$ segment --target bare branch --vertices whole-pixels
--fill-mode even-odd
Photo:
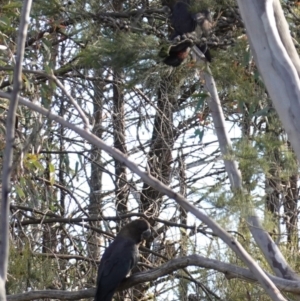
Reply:
[[[85,289],[87,290],[76,291],[72,292],[60,290],[49,290],[35,291],[27,292],[22,294],[10,295],[7,296],[7,300],[12,301],[25,301],[42,299],[46,299],[51,298],[49,299],[71,300],[76,300],[89,298],[94,297],[95,293],[95,289]]]
[[[205,86],[210,95],[206,100],[211,112],[221,152],[222,153],[225,167],[227,173],[233,190],[238,189],[242,189],[242,179],[241,174],[238,168],[237,162],[233,159],[229,158],[231,154],[230,153],[232,149],[232,145],[227,133],[225,125],[225,120],[220,100],[218,94],[214,79],[210,73],[209,67],[207,67],[208,71],[204,73]]]
[[[211,259],[198,255],[190,255],[190,256],[173,259],[164,264],[159,267],[143,272],[134,274],[122,282],[118,289],[118,291],[124,290],[141,283],[154,281],[161,277],[169,275],[177,270],[185,268],[189,266],[195,266],[218,271],[224,274],[227,279],[239,278],[249,282],[257,282],[252,272],[247,269],[230,264]],[[48,290],[27,292],[25,293],[7,296],[8,301],[27,301],[37,299],[46,299],[75,300],[94,297],[95,292],[95,288],[73,292],[58,290]],[[298,281],[287,280],[269,275],[269,276],[280,289],[287,292],[298,293],[300,292],[300,285]]]
[[[284,35],[289,35],[289,32],[281,32],[285,29],[280,25],[279,33],[277,28],[276,19],[278,20],[278,12],[276,3],[276,18],[273,6],[273,1],[267,0],[242,1],[238,0],[240,11],[244,21],[253,54],[261,75],[277,112],[289,138],[299,161],[300,159],[300,122],[299,118],[300,114],[300,82],[296,68],[298,64],[289,57],[290,51],[287,53],[287,44],[280,39]]]
[[[204,76],[206,90],[210,93],[210,96],[206,98],[213,120],[221,152],[222,153],[225,167],[227,173],[233,190],[242,190],[242,177],[240,172],[236,161],[230,158],[230,153],[232,149],[232,145],[227,133],[225,124],[225,120],[224,116],[223,111],[214,79],[211,73],[209,66],[206,66],[207,71],[203,72]],[[192,49],[198,62],[206,58],[196,45]]]
[[[0,249],[0,300],[2,301],[6,300],[5,285],[8,262],[8,251],[9,221],[9,194],[11,189],[10,184],[12,166],[13,150],[15,135],[15,127],[16,113],[18,105],[18,99],[22,84],[22,64],[24,55],[25,43],[27,35],[27,30],[29,22],[29,16],[32,4],[32,0],[24,0],[22,8],[17,47],[16,64],[14,69],[13,86],[13,90],[9,98],[10,102],[6,123],[6,144],[4,154],[2,177],[2,193],[1,216]]]
[[[279,35],[280,35],[281,40],[297,71],[299,77],[300,79],[300,59],[293,42],[290,34],[289,33],[289,27],[284,15],[281,5],[279,0],[273,0],[273,6],[276,23]]]
[[[256,242],[263,253],[270,266],[276,275],[285,279],[300,281],[300,278],[293,270],[288,264],[280,251],[278,247],[267,232],[261,227],[258,217],[254,216],[251,216],[248,218],[249,228]]]

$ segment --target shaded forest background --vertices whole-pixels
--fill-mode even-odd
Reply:
[[[177,69],[164,65],[159,54],[161,48],[168,44],[171,30],[169,22],[170,11],[159,1],[73,1],[65,2],[40,0],[33,3],[24,60],[22,97],[51,111],[78,126],[90,129],[95,135],[122,152],[146,171],[182,195],[216,221],[235,237],[264,269],[269,270],[267,263],[260,253],[249,232],[246,221],[249,212],[255,211],[293,269],[297,271],[299,266],[298,215],[298,163],[252,58],[242,21],[235,1],[200,1],[195,9],[211,9],[214,24],[213,33],[205,39],[213,57],[210,67],[216,83],[233,149],[229,156],[238,162],[243,180],[243,186],[249,197],[247,202],[232,192],[206,100],[207,95],[201,75],[208,67],[188,60]],[[20,105],[17,112],[16,137],[12,182],[10,232],[10,256],[6,289],[9,295],[19,294],[17,300],[27,300],[20,294],[28,291],[57,290],[78,292],[95,287],[97,266],[103,252],[123,224],[134,218],[145,217],[152,225],[152,236],[141,249],[141,260],[134,273],[149,271],[170,261],[196,254],[225,263],[244,267],[243,263],[204,225],[182,209],[172,200],[142,181],[121,163],[70,130],[26,107]],[[139,284],[116,296],[117,300],[188,300],[269,300],[259,285],[215,268],[192,264],[183,268],[178,264],[177,268],[154,280]],[[22,1],[0,1],[0,90],[11,92],[16,40]],[[299,34],[299,15],[298,2],[289,1],[282,3],[296,47]],[[1,149],[5,146],[5,121],[9,101],[0,98]]]

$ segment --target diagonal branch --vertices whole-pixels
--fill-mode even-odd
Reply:
[[[264,255],[274,273],[279,277],[286,279],[295,280],[299,282],[300,278],[295,272],[288,264],[277,246],[270,236],[262,227],[257,216],[248,216],[248,223],[251,233],[260,249]]]
[[[209,67],[207,67],[208,71],[204,73],[205,83],[205,88],[209,91],[210,95],[206,100],[211,112],[221,152],[222,153],[225,167],[227,173],[230,181],[232,190],[242,190],[242,177],[236,161],[229,156],[231,156],[232,146],[231,141],[226,130],[224,114],[218,94],[215,82],[213,77],[210,73]]]

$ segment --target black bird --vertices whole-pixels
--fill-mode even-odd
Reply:
[[[141,219],[135,220],[129,223],[122,228],[114,240],[105,251],[101,259],[98,270],[97,285],[95,301],[111,301],[114,293],[116,289],[125,278],[130,271],[137,263],[139,254],[138,249],[140,243],[145,239],[149,238],[151,234],[149,223],[146,220]]]
[[[165,4],[170,7],[172,14],[170,19],[172,27],[174,28],[174,31],[169,39],[173,40],[184,35],[195,32],[196,36],[196,39],[200,39],[203,36],[208,36],[211,31],[212,27],[212,20],[210,12],[208,10],[204,10],[198,13],[193,13],[191,10],[190,0],[183,0],[175,3],[172,1],[164,1],[164,5]],[[176,67],[180,65],[188,55],[191,47],[190,43],[184,41],[170,47],[167,56],[164,60],[164,63],[171,66]],[[211,56],[207,46],[205,43],[196,43],[195,45],[199,48],[204,55],[207,61],[211,62]]]
[[[193,41],[192,41],[188,39],[184,40],[179,42],[179,43],[171,45],[169,47],[167,50],[167,55],[166,57],[163,51],[160,52],[163,57],[165,57],[163,61],[166,64],[170,66],[177,67],[181,64],[188,55],[189,53],[190,48],[194,45]]]
[[[173,34],[174,37],[195,31],[197,23],[193,13],[191,12],[191,8],[188,0],[183,2],[180,1],[175,3],[175,4],[172,9],[171,7],[172,13],[171,18],[170,18],[172,26],[173,27],[175,31]]]
[[[206,44],[194,44],[193,40],[187,39],[174,44],[169,46],[166,52],[162,48],[159,54],[160,56],[164,58],[163,62],[167,65],[171,66],[176,67],[180,66],[181,64],[189,54],[191,48],[195,45],[197,46],[204,55],[206,60],[211,63],[211,55],[209,50]]]

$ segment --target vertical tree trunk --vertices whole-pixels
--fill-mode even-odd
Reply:
[[[103,173],[102,164],[102,150],[94,146],[92,146],[90,153],[93,163],[91,166],[90,189],[90,194],[88,210],[89,214],[91,218],[101,216],[102,214],[102,200],[101,196],[102,188],[102,179]],[[103,86],[97,81],[94,86],[93,116],[94,120],[94,127],[92,131],[97,137],[102,138],[103,132],[102,124],[103,112],[103,105],[102,101],[103,97]],[[101,235],[91,229],[88,234],[88,239],[87,252],[89,257],[94,259],[95,261],[100,259],[100,250],[99,246],[101,243]],[[94,268],[90,274],[89,282],[94,283],[97,273],[97,266],[95,263]],[[96,221],[91,223],[93,227],[100,227],[101,225],[100,221]],[[94,71],[96,77],[102,76],[102,70],[98,71]]]
[[[151,174],[152,175],[167,185],[170,183],[170,176],[172,157],[172,151],[174,143],[173,116],[173,106],[174,100],[168,95],[174,91],[175,87],[172,87],[172,80],[166,80],[161,83],[158,92],[157,110],[156,112],[152,136],[150,144],[150,150],[148,154],[148,160],[147,165]],[[153,217],[158,215],[162,196],[162,194],[145,183],[143,187],[143,191],[141,199],[142,205],[143,206],[142,211]]]
[[[271,219],[274,224],[273,231],[272,229],[273,234],[278,234],[279,229],[278,228],[280,209],[281,204],[280,201],[281,185],[281,181],[279,171],[281,164],[280,154],[278,146],[274,147],[266,146],[266,152],[265,156],[271,158],[271,162],[269,170],[266,176],[265,184],[266,198],[266,209],[269,214],[271,214]],[[268,140],[279,141],[279,134],[282,129],[275,128],[275,121],[276,117],[269,117],[266,129],[266,135],[269,135]]]
[[[179,162],[179,178],[180,192],[185,198],[186,196],[186,189],[187,191],[186,182],[186,166],[183,155],[180,155]],[[187,255],[188,237],[188,236],[185,229],[180,229],[180,245],[181,243],[180,252],[180,256],[183,257]],[[179,300],[188,300],[188,283],[186,279],[182,278],[180,278],[179,283]],[[185,225],[187,225],[187,213],[184,209],[180,207],[180,222]]]
[[[65,160],[65,155],[63,152],[65,149],[65,143],[64,145],[65,137],[65,128],[62,126],[60,126],[59,133],[60,133],[59,142],[59,151],[60,151],[58,164],[59,168],[58,175],[58,182],[61,187],[66,187],[65,175],[66,171]],[[64,254],[68,251],[65,244],[66,234],[61,225],[59,238],[58,251],[59,253]],[[59,198],[58,203],[59,201],[59,208],[60,214],[63,218],[65,215],[65,208],[66,192],[64,189],[60,189]],[[62,287],[62,289],[66,289],[68,281],[66,274],[60,276]],[[60,107],[60,115],[63,116],[65,115],[66,107],[67,103],[62,100]],[[65,270],[67,266],[67,261],[62,260],[60,264],[62,270]],[[57,232],[56,235],[57,237]]]
[[[125,126],[124,103],[124,96],[121,85],[113,84],[113,121],[114,143],[114,147],[122,152],[122,153],[127,154],[127,151],[125,137]],[[126,166],[118,161],[119,160],[114,160],[115,164],[115,175],[116,197],[116,204],[117,214],[125,214],[127,211],[127,204],[129,192],[129,188],[127,182]],[[116,83],[121,82],[122,76],[120,72],[115,72],[114,76],[114,80]]]
[[[298,226],[298,209],[297,207],[299,195],[298,184],[299,177],[298,174],[293,174],[295,175],[290,176],[289,181],[282,182],[283,187],[285,191],[284,195],[285,193],[283,204],[285,217],[285,221],[287,234],[287,240],[289,248],[292,249],[296,248],[296,252],[298,249],[298,230],[297,232]]]

